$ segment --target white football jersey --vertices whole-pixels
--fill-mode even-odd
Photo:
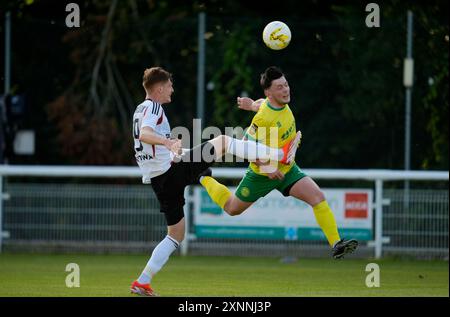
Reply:
[[[170,138],[171,129],[169,123],[162,106],[158,103],[148,99],[136,107],[133,117],[133,132],[135,155],[137,163],[139,166],[143,175],[142,181],[145,185],[151,183],[151,178],[158,176],[164,173],[170,168],[173,157],[173,153],[164,146],[162,145],[152,145],[139,141],[140,129],[146,126],[152,128],[154,132],[165,138]]]

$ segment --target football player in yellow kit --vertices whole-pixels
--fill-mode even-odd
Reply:
[[[359,243],[354,239],[346,240],[340,238],[334,216],[323,193],[315,182],[300,169],[293,159],[288,165],[280,162],[251,162],[235,193],[231,193],[227,187],[219,183],[210,176],[204,176],[200,178],[200,183],[204,186],[212,200],[216,203],[230,215],[239,215],[260,198],[265,196],[274,189],[278,190],[285,196],[291,196],[306,202],[312,206],[316,220],[324,233],[332,249],[333,258],[342,258],[345,254],[353,252]],[[296,121],[288,104],[290,100],[290,90],[288,82],[281,70],[272,66],[262,74],[260,83],[264,91],[266,98],[255,101],[246,97],[242,98],[238,97],[237,102],[240,109],[256,111],[251,124],[244,137],[267,145],[273,148],[281,148],[291,142],[300,143],[301,137],[300,131],[296,132]]]

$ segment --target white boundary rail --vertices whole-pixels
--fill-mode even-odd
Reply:
[[[353,180],[362,180],[373,181],[375,184],[375,237],[374,241],[375,251],[375,257],[380,258],[382,254],[382,247],[384,239],[382,235],[383,231],[382,225],[383,221],[383,184],[387,181],[399,181],[403,180],[420,181],[449,181],[449,171],[414,171],[392,170],[339,170],[317,169],[305,169],[304,172],[314,179]],[[0,253],[1,251],[3,234],[2,230],[3,224],[2,218],[4,193],[3,192],[3,177],[7,176],[24,177],[102,177],[111,178],[120,177],[141,178],[140,170],[136,167],[98,166],[31,166],[9,165],[0,165]],[[239,179],[244,175],[246,168],[213,168],[213,175],[218,178]],[[188,246],[188,239],[186,239],[183,248],[182,253],[186,253]]]

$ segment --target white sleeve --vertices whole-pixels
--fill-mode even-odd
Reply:
[[[152,101],[152,105],[149,106],[146,111],[142,120],[141,128],[146,127],[146,126],[155,129],[158,121],[161,117],[163,115],[163,111],[162,107],[159,103],[153,102]]]

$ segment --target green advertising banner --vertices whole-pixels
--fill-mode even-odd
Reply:
[[[194,197],[194,221],[195,233],[197,237],[212,238],[237,238],[277,240],[326,240],[324,234],[316,222],[312,208],[302,201],[291,197],[285,197],[276,191],[271,192],[265,197],[259,200],[239,216],[231,217],[212,201],[203,187],[196,187]],[[361,241],[368,241],[373,239],[372,224],[372,189],[322,189],[335,216],[339,231],[341,236],[355,238]],[[236,188],[229,188],[233,191]]]

